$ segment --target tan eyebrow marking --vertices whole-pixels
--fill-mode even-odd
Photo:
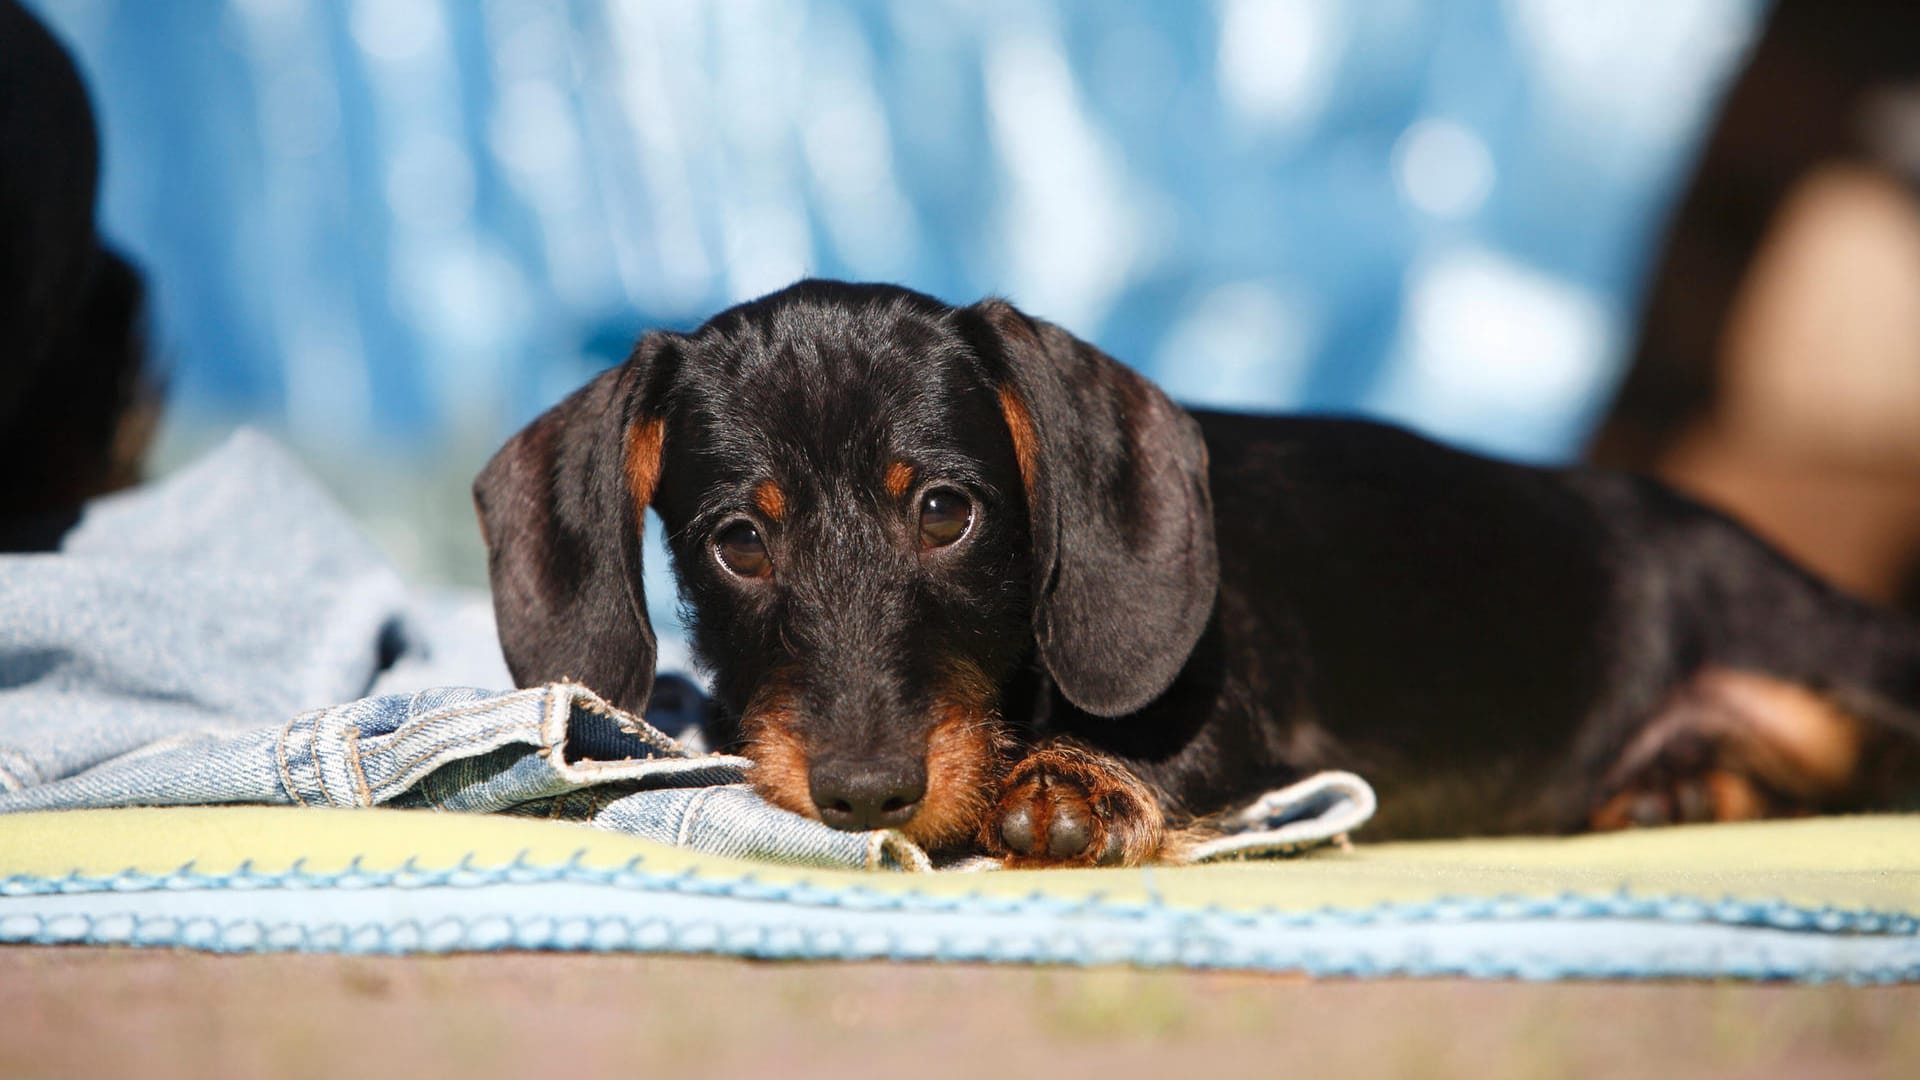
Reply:
[[[761,483],[755,490],[754,499],[756,506],[770,519],[776,522],[783,521],[786,508],[786,500],[783,490],[773,481],[769,480]]]
[[[1022,479],[1030,502],[1037,497],[1037,439],[1030,414],[1018,394],[1011,387],[1002,387],[998,393],[1003,414],[1008,426]]]
[[[659,478],[664,422],[658,418],[640,420],[628,428],[625,443],[625,467],[628,483],[636,505],[636,512],[643,513],[650,504]]]
[[[895,461],[888,466],[884,479],[885,487],[889,494],[897,498],[903,496],[913,483],[914,473],[912,466],[902,461]]]

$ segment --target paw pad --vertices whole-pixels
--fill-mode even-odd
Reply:
[[[1137,864],[1157,853],[1163,828],[1160,809],[1142,783],[1118,763],[1086,751],[1052,748],[1035,752],[1016,767],[1006,780],[997,807],[982,834],[987,847],[1017,866],[1083,866]]]

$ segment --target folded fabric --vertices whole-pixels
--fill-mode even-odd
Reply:
[[[279,723],[302,712],[364,697],[438,685],[511,686],[483,596],[413,591],[317,483],[268,437],[242,430],[200,461],[159,483],[92,502],[54,552],[0,555],[0,790],[21,789],[70,777],[109,760],[159,743]]]
[[[697,851],[822,866],[928,870],[930,856],[896,832],[846,833],[769,805],[746,784],[746,759],[697,752],[643,719],[617,712],[581,685],[559,684],[509,692],[432,685],[445,676],[509,682],[483,599],[450,604],[412,594],[318,486],[268,439],[243,431],[198,465],[158,486],[94,504],[55,554],[0,556],[0,813],[61,809],[250,803],[327,807],[415,807],[580,821]],[[1374,794],[1358,776],[1328,773],[1274,793],[1225,823],[1225,835],[1189,853],[1196,860],[1291,853],[1345,834],[1372,815]],[[696,686],[664,677],[649,713],[682,734],[695,733],[705,706]]]
[[[427,952],[534,949],[700,953],[775,958],[1100,963],[1296,971],[1319,975],[1779,979],[1881,982],[1920,980],[1920,817],[1843,818],[1664,829],[1592,837],[1326,847],[1299,859],[1167,868],[893,875],[803,868],[715,857],[582,826],[481,815],[245,807],[32,813],[0,817],[0,942],[135,944],[233,951]]]
[[[745,783],[750,761],[727,755],[694,753],[642,720],[613,709],[582,686],[555,684],[513,692],[443,689],[377,697],[304,713],[274,727],[223,734],[196,733],[158,742],[69,777],[0,795],[0,814],[35,810],[246,803],[331,807],[424,808],[577,821],[699,851],[812,865],[925,870],[932,866],[929,855],[897,832],[845,833],[763,802]],[[1373,810],[1373,794],[1359,778],[1331,772],[1274,793],[1227,823],[1226,833],[1189,854],[1194,861],[1253,854],[1285,854],[1326,841],[1363,823]]]

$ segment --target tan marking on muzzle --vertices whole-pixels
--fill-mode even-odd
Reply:
[[[929,735],[926,757],[926,791],[917,814],[901,829],[909,838],[929,849],[951,848],[971,841],[991,807],[1009,756],[1010,742],[997,711],[997,687],[971,663],[955,665],[943,681],[934,706],[936,718]]]
[[[796,711],[791,692],[782,679],[774,678],[757,693],[742,714],[741,729],[744,755],[756,764],[749,774],[750,785],[769,803],[816,820],[821,818],[811,795],[810,761],[805,744],[795,729]]]

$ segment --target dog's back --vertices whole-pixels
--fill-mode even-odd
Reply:
[[[1538,469],[1464,454],[1394,428],[1359,420],[1260,417],[1197,412],[1208,443],[1222,568],[1223,631],[1261,684],[1275,688],[1274,708],[1318,729],[1300,743],[1320,747],[1326,764],[1360,765],[1439,782],[1466,777],[1448,810],[1469,799],[1491,800],[1474,818],[1493,827],[1576,827],[1635,781],[1621,765],[1646,730],[1683,711],[1664,740],[1689,743],[1703,773],[1730,766],[1725,757],[1769,756],[1765,785],[1841,806],[1869,796],[1863,775],[1834,784],[1828,763],[1797,757],[1891,753],[1920,729],[1920,633],[1901,616],[1869,606],[1818,581],[1736,523],[1646,478],[1589,469]]]

